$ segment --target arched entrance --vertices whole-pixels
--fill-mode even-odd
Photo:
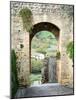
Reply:
[[[30,34],[30,71],[31,71],[31,43],[35,35],[39,32],[41,32],[41,31],[48,31],[48,32],[52,32],[55,37],[58,43],[57,46],[58,45],[58,48],[57,51],[59,51],[59,33],[60,33],[60,29],[57,26],[51,23],[48,22],[41,22],[41,23],[36,24],[33,26],[33,28]],[[47,72],[50,73],[51,72],[52,73],[52,71],[54,72],[54,70],[56,70],[56,68],[54,70],[50,70],[50,68],[47,69],[50,70],[50,71]],[[49,61],[48,63],[50,64],[49,62],[50,62],[51,60],[53,60],[53,58],[51,59],[51,57],[48,60]],[[52,74],[49,74],[49,78],[51,77],[50,75]],[[54,63],[56,62],[56,59],[54,59],[55,61]],[[53,68],[54,68],[54,64],[53,64]],[[52,69],[52,67],[51,68]],[[53,76],[54,77],[54,75]],[[51,79],[52,80],[52,78]],[[46,34],[47,34],[47,33]],[[55,74],[55,73],[54,73]],[[58,77],[57,77],[58,78]],[[49,79],[50,80],[50,79]],[[53,82],[53,81],[52,82]]]
[[[51,23],[47,22],[41,22],[39,23],[38,23],[34,25],[30,35],[30,40],[32,40],[32,39],[36,33],[40,31],[45,31],[43,30],[48,31],[49,31],[53,33],[54,33],[54,34],[58,40],[59,38],[60,29],[55,25]]]

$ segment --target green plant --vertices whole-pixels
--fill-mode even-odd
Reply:
[[[54,52],[52,52],[54,48],[55,50],[57,49],[53,47],[56,46],[57,46],[57,41],[53,33],[51,33],[47,31],[41,31],[39,32],[33,37],[31,45],[31,48],[36,52],[44,54],[45,57],[46,55],[50,56],[51,53],[51,51],[53,56]],[[49,54],[50,55],[48,55],[48,54]]]
[[[56,54],[56,58],[59,59],[60,59],[60,52],[59,50]]]
[[[40,73],[41,71],[42,66],[43,68],[43,64],[41,60],[31,59],[31,61],[32,73]]]
[[[42,48],[37,48],[36,51],[37,52],[41,53],[45,55],[46,53],[46,48],[44,48],[40,47]]]
[[[26,28],[27,31],[30,31],[32,27],[32,21],[33,17],[32,19],[32,14],[31,10],[27,8],[24,8],[20,10],[19,15],[22,17],[23,25],[24,30]]]
[[[73,41],[70,41],[67,46],[67,53],[69,57],[73,60],[74,48]]]
[[[11,98],[14,98],[14,96],[17,90],[18,86],[17,71],[16,68],[16,59],[17,61],[16,55],[14,50],[12,50],[11,53]]]

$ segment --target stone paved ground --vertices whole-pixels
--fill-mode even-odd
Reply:
[[[71,88],[66,87],[61,85],[57,83],[50,84],[48,83],[49,84],[45,84],[34,86],[33,86],[26,88],[19,88],[16,94],[15,98],[20,98],[24,97],[22,98],[26,97],[24,98],[29,97],[38,97],[41,96],[39,97],[44,96],[50,96],[63,95],[70,95],[71,94],[72,96],[73,92],[73,89]]]

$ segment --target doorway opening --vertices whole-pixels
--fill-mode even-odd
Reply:
[[[36,24],[35,24],[31,30],[30,37],[30,73],[31,71],[30,75],[31,85],[38,85],[46,83],[53,83],[57,82],[57,74],[56,70],[57,72],[56,65],[57,67],[56,60],[56,55],[59,49],[59,37],[60,29],[55,25],[51,23],[47,22],[41,22]]]
[[[53,83],[57,82],[56,75],[56,55],[58,48],[58,42],[56,38],[52,32],[46,31],[39,31],[41,32],[37,32],[35,36],[33,38],[31,42],[31,76],[30,74],[31,85],[40,85],[46,83]],[[53,62],[51,61],[54,60]],[[50,73],[51,71],[51,75]]]

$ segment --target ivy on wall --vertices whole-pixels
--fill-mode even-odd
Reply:
[[[11,98],[14,98],[16,91],[17,93],[18,85],[19,85],[17,75],[16,62],[17,58],[14,50],[12,50],[11,53]]]
[[[69,57],[73,60],[74,48],[73,41],[70,41],[67,46],[67,53]]]
[[[32,27],[32,21],[33,19],[31,10],[27,8],[22,8],[24,9],[21,9],[19,13],[20,17],[22,17],[23,25],[23,29],[26,29],[28,33],[31,29]]]

